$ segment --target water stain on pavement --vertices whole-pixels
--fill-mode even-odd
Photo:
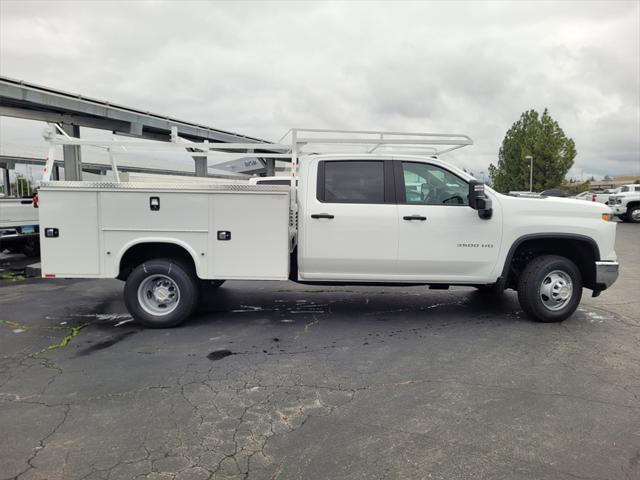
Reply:
[[[234,353],[227,349],[221,349],[223,350],[218,350],[214,351],[207,355],[207,358],[212,361],[217,361],[229,356],[234,355]]]
[[[99,342],[84,349],[77,353],[77,356],[84,356],[89,355],[97,351],[103,350],[108,348],[120,342],[133,334],[137,333],[137,331],[126,331],[113,336],[103,341]]]

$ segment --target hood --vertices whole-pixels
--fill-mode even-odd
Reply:
[[[509,204],[514,210],[533,211],[544,211],[551,216],[573,214],[576,216],[588,216],[611,212],[610,207],[598,202],[590,202],[571,198],[549,197],[514,197],[501,194],[497,194],[501,203]]]

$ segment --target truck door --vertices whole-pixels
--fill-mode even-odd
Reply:
[[[299,264],[300,279],[309,280],[324,280],[383,281],[395,273],[398,248],[398,226],[397,207],[395,203],[392,162],[380,160],[321,160],[309,167],[303,206],[300,213]]]
[[[399,238],[398,271],[406,280],[456,282],[494,281],[490,277],[498,257],[502,229],[501,214],[498,203],[493,201],[493,217],[487,220],[479,218],[478,213],[468,206],[468,183],[453,173],[435,164],[416,162],[403,162],[395,161],[394,166],[398,194]]]

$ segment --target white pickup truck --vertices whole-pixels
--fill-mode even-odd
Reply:
[[[627,193],[640,192],[640,185],[636,184],[627,184],[614,189],[605,190],[601,192],[597,193],[591,193],[590,201],[602,203],[606,205],[610,205],[610,200],[612,196],[622,193]]]
[[[562,321],[577,309],[584,286],[597,295],[617,280],[618,264],[614,249],[616,223],[611,221],[610,209],[603,205],[560,198],[520,198],[503,195],[481,184],[464,171],[439,159],[438,154],[473,143],[463,135],[408,134],[311,130],[291,130],[291,143],[269,144],[193,144],[205,154],[214,148],[255,152],[292,161],[292,185],[228,185],[47,182],[39,188],[43,277],[118,278],[125,281],[124,300],[134,319],[150,327],[172,327],[182,322],[196,309],[202,281],[247,280],[291,280],[305,284],[357,285],[378,284],[401,286],[421,284],[439,288],[462,285],[495,292],[510,288],[517,290],[522,309],[534,319],[544,322]],[[49,135],[50,144],[90,144],[94,142]],[[354,152],[354,145],[365,146],[365,153]]]
[[[0,197],[0,252],[7,250],[13,253],[23,253],[28,256],[36,256],[39,252],[39,243],[38,230],[39,226],[38,211],[34,206],[34,202],[33,198]]]
[[[640,223],[640,185],[636,184],[631,185],[626,185],[622,187],[614,194],[609,197],[608,205],[610,206],[614,214],[624,221],[634,223]]]

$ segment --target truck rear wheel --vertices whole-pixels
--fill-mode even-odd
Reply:
[[[528,263],[521,275],[518,284],[518,300],[524,312],[534,319],[541,322],[559,322],[564,320],[574,313],[581,299],[582,293],[582,280],[580,271],[572,261],[564,257],[553,255],[544,255],[534,259]]]
[[[128,277],[124,289],[124,299],[128,310],[135,320],[145,326],[153,328],[165,328],[177,326],[189,317],[197,306],[199,289],[195,274],[187,267],[170,259],[155,259],[143,263],[134,269]]]

